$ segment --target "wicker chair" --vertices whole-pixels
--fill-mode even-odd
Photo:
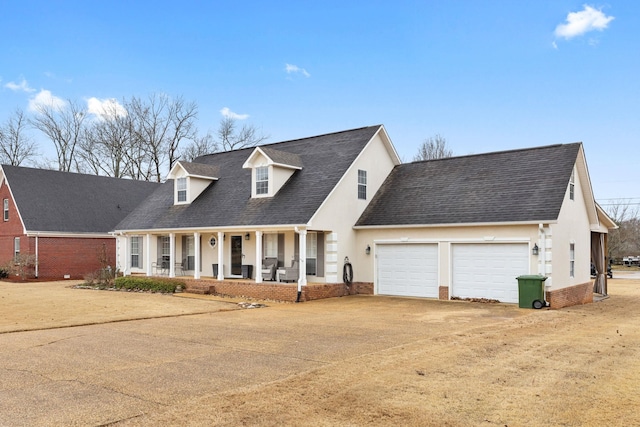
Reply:
[[[269,281],[276,281],[277,258],[266,258],[263,260],[262,271],[262,279]]]
[[[294,260],[292,260],[292,264],[291,267],[287,267],[286,266],[284,275],[280,275],[280,280],[284,282],[295,281],[299,280],[299,263],[297,259]]]

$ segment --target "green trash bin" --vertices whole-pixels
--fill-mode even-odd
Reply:
[[[546,281],[547,277],[540,275],[524,275],[517,277],[519,294],[519,308],[534,308],[539,309],[545,306],[544,283]]]

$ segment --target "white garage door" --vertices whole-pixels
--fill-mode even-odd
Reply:
[[[377,293],[384,295],[412,296],[438,298],[438,248],[436,244],[386,244],[376,246],[377,264]]]
[[[516,277],[529,273],[528,244],[508,244],[496,243],[494,244],[456,244],[452,245],[453,274],[452,279],[452,289],[451,296],[463,298],[482,298],[495,299],[503,302],[518,303],[518,285]]]

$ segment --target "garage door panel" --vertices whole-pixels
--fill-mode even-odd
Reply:
[[[376,250],[377,260],[377,293],[385,295],[432,297],[438,297],[438,288],[437,279],[438,275],[437,244],[390,244],[388,245],[378,245]]]
[[[529,272],[528,244],[519,244],[493,243],[495,244],[458,244],[452,245],[453,264],[452,289],[452,296],[464,298],[486,298],[499,300],[503,302],[518,302],[518,290],[516,277]]]

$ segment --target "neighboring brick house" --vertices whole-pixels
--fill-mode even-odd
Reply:
[[[2,199],[3,217],[0,223],[0,266],[14,266],[17,258],[31,258],[34,264],[29,267],[27,277],[43,279],[79,279],[101,268],[103,262],[116,266],[116,238],[111,232],[118,223],[160,185],[155,183],[48,170],[4,165],[0,167],[0,199]]]

